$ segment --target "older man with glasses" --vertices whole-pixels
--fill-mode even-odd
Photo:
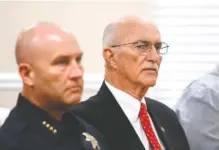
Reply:
[[[105,62],[105,79],[100,89],[97,94],[86,101],[74,107],[74,113],[75,113],[94,125],[103,135],[112,150],[189,150],[188,143],[183,130],[175,114],[170,108],[159,102],[145,97],[145,95],[150,87],[153,87],[156,83],[158,73],[162,59],[162,54],[166,54],[169,46],[164,42],[161,41],[160,33],[156,26],[151,21],[142,19],[135,16],[126,16],[117,21],[109,24],[105,29],[103,37],[103,55]]]

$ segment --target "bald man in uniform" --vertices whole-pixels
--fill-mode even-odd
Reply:
[[[88,124],[80,118],[73,114],[68,113],[68,111],[72,106],[80,101],[83,88],[83,68],[81,64],[82,54],[83,54],[74,36],[57,25],[49,22],[41,22],[30,27],[21,32],[16,43],[16,58],[19,73],[22,79],[23,85],[22,92],[19,94],[16,106],[12,110],[0,130],[0,149],[3,150],[81,150],[106,150],[106,146],[101,136],[95,128]]]
[[[82,117],[96,127],[103,135],[111,149],[116,150],[189,150],[189,146],[184,132],[174,112],[165,105],[155,100],[145,97],[145,95],[150,87],[153,87],[156,83],[158,73],[162,59],[162,55],[167,53],[168,46],[165,42],[161,41],[160,33],[157,27],[150,20],[146,20],[136,16],[126,16],[108,25],[105,29],[103,37],[103,55],[105,62],[105,78],[100,89],[97,94],[93,96],[86,101],[74,106],[74,113]]]

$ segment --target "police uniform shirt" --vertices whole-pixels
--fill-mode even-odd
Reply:
[[[3,150],[93,150],[97,149],[105,150],[103,142],[99,134],[93,127],[89,125],[81,119],[74,115],[69,113],[64,114],[61,121],[58,121],[53,118],[46,112],[32,104],[24,97],[20,93],[16,107],[12,110],[8,117],[3,125],[0,130],[0,149]]]

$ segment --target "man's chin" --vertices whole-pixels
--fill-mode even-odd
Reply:
[[[72,95],[68,97],[65,101],[66,104],[73,105],[79,103],[80,103],[81,99],[81,94],[72,94]]]
[[[156,80],[148,80],[144,82],[144,85],[148,87],[152,87],[156,85]]]

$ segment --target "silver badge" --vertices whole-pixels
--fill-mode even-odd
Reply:
[[[82,133],[82,135],[83,135],[87,138],[84,140],[91,142],[93,150],[100,150],[100,149],[99,145],[97,141],[93,136],[86,132]]]

